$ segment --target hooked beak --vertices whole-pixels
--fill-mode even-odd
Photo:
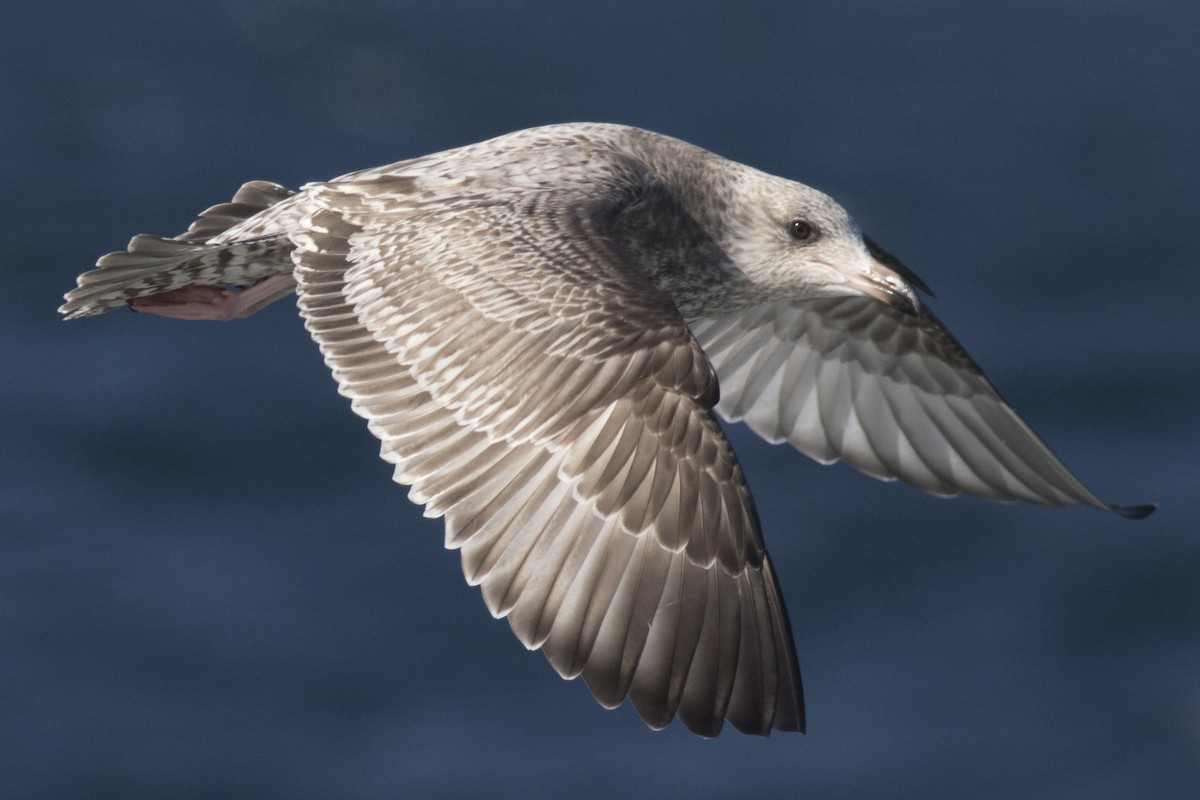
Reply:
[[[897,259],[865,236],[864,242],[871,257],[866,263],[866,267],[850,276],[848,284],[864,294],[880,301],[905,314],[919,317],[921,313],[921,304],[916,290],[920,289],[932,295],[932,293],[920,278]]]

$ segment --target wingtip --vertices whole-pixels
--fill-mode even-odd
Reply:
[[[1136,520],[1145,518],[1152,514],[1158,507],[1157,503],[1146,504],[1131,506],[1122,506],[1111,504],[1107,507],[1115,513],[1123,517]]]

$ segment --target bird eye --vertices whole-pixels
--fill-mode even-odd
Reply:
[[[792,239],[799,241],[810,241],[816,237],[816,229],[812,224],[802,219],[797,218],[790,221],[788,225],[788,231]]]

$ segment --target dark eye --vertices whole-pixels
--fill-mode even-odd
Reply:
[[[793,240],[805,242],[810,241],[815,238],[817,233],[816,228],[810,223],[802,219],[792,219],[788,224],[788,230],[789,234]]]

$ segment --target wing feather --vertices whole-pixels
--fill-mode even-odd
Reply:
[[[699,320],[690,326],[720,376],[722,398],[716,409],[728,420],[742,420],[770,442],[787,441],[823,464],[841,459],[867,474],[886,480],[900,479],[925,491],[947,496],[961,492],[1004,502],[1020,500],[1045,505],[1083,504],[1136,515],[1147,509],[1124,509],[1104,503],[1079,482],[1007,405],[966,352],[929,311],[916,318],[863,296],[793,302],[779,301],[754,307],[723,318]]]
[[[619,257],[587,197],[535,203],[533,215],[492,204],[482,228],[462,208],[423,205],[383,178],[366,185],[345,181],[308,190],[312,202],[293,237],[301,311],[344,394],[381,442],[381,454],[429,516],[444,516],[447,547],[459,548],[466,579],[480,587],[490,612],[507,619],[523,645],[541,650],[564,678],[581,675],[600,703],[612,707],[628,696],[648,723],[659,728],[676,716],[697,733],[716,735],[728,715],[737,728],[759,733],[803,729],[803,706],[791,632],[763,546],[757,515],[732,450],[711,413],[717,394],[712,368],[671,303]]]

